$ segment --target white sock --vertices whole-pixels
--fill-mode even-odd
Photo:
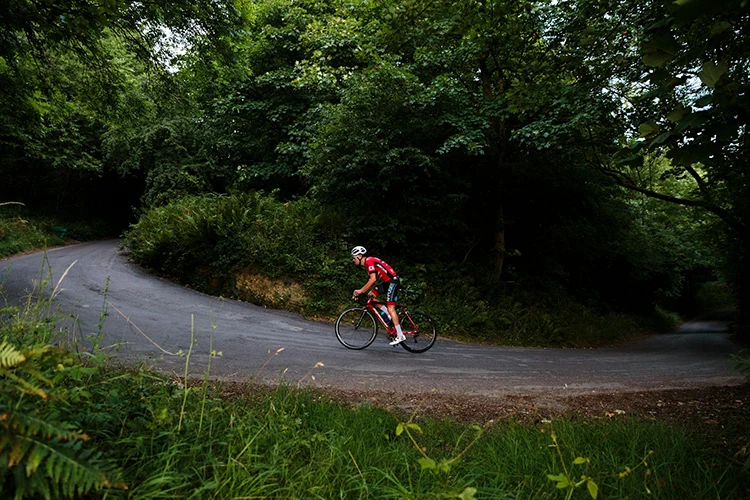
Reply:
[[[402,332],[402,329],[400,324],[396,326],[397,337],[400,338],[404,336]]]

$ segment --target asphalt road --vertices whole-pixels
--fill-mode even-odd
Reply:
[[[652,336],[623,347],[593,349],[512,348],[465,344],[439,337],[436,346],[424,354],[411,354],[399,347],[390,347],[385,337],[377,339],[373,345],[362,351],[351,351],[337,343],[332,324],[309,321],[296,314],[261,308],[248,303],[209,296],[150,275],[119,254],[116,239],[62,247],[0,261],[3,274],[2,289],[9,304],[17,304],[40,286],[40,280],[48,277],[47,296],[65,273],[53,303],[65,317],[60,325],[72,327],[72,336],[83,338],[104,332],[102,343],[118,358],[128,362],[136,360],[182,375],[186,358],[175,353],[189,351],[192,336],[195,341],[188,366],[191,374],[204,375],[212,349],[222,354],[211,359],[211,376],[243,381],[251,377],[262,383],[275,383],[281,379],[294,383],[354,390],[395,390],[407,393],[437,392],[451,395],[500,396],[512,394],[557,395],[702,387],[741,384],[744,380],[734,369],[731,354],[739,351],[719,325],[687,325],[681,333]]]

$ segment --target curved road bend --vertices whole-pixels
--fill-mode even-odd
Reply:
[[[32,290],[43,269],[50,270],[53,287],[73,261],[55,301],[61,311],[77,319],[77,334],[86,336],[98,331],[106,290],[105,345],[119,345],[115,355],[125,360],[138,360],[181,374],[184,369],[184,358],[163,353],[189,350],[192,329],[196,340],[189,366],[191,373],[202,376],[208,364],[210,343],[223,354],[212,361],[211,374],[232,380],[246,380],[252,376],[262,383],[273,383],[282,378],[292,382],[354,390],[399,390],[409,394],[430,391],[458,395],[499,396],[512,394],[565,395],[598,392],[634,391],[742,384],[743,378],[734,370],[730,355],[739,350],[723,333],[698,331],[653,336],[625,346],[585,350],[571,349],[496,347],[466,344],[439,338],[435,348],[423,354],[411,354],[399,347],[390,347],[383,337],[361,352],[346,349],[336,341],[332,324],[309,321],[296,314],[266,309],[247,303],[208,296],[146,273],[118,253],[117,239],[56,248],[47,251],[48,269],[44,263],[44,252],[16,257],[0,262],[5,277],[3,288],[8,302],[17,303]]]

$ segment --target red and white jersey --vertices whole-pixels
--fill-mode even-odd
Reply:
[[[384,261],[376,257],[367,257],[365,260],[365,264],[368,274],[377,273],[378,277],[385,283],[398,276],[393,268]]]

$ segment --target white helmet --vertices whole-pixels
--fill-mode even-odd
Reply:
[[[353,256],[357,256],[366,254],[367,252],[364,246],[355,246],[351,251],[351,255]]]

